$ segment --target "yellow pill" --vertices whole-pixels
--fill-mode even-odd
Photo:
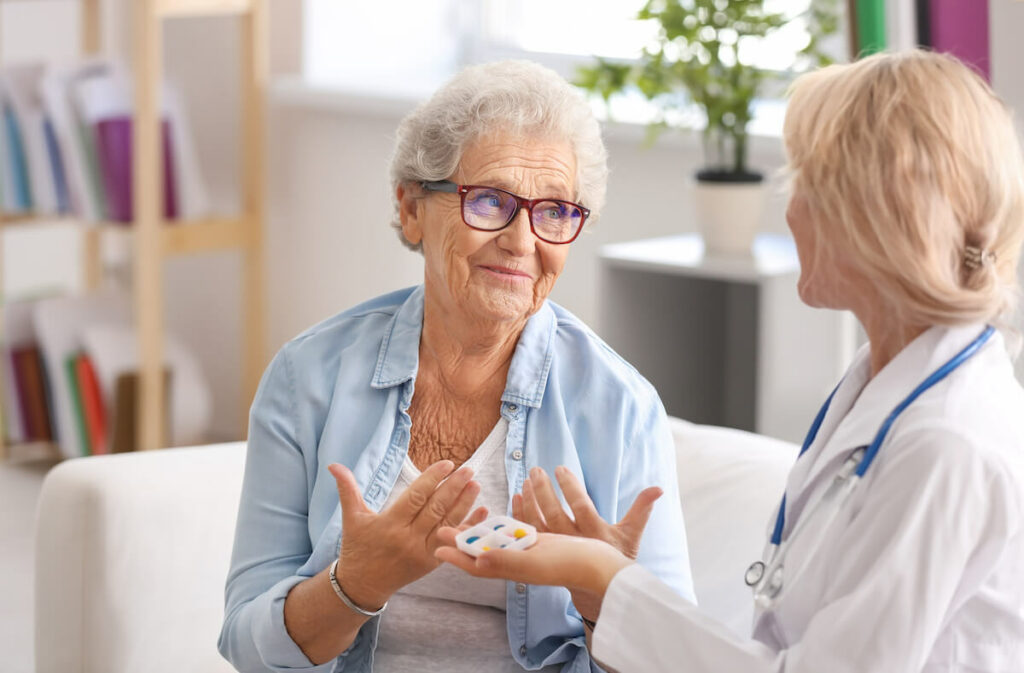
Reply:
[[[483,547],[483,551],[488,551],[492,548],[488,547]]]
[[[514,536],[516,539],[520,539],[526,536],[528,534],[527,533],[524,529],[520,528],[514,531]]]

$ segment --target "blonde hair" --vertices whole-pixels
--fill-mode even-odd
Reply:
[[[856,268],[874,283],[881,299],[905,321],[918,326],[951,325],[983,320],[1004,323],[1015,308],[1018,294],[1017,265],[1024,233],[1024,167],[1011,113],[980,77],[954,57],[919,50],[870,56],[854,63],[827,67],[798,78],[792,87],[783,131],[789,167],[822,230],[819,238],[848,251]],[[983,263],[966,262],[971,247],[985,251]]]

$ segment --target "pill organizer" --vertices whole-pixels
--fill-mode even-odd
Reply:
[[[466,553],[475,557],[486,551],[500,549],[518,550],[525,549],[533,545],[537,539],[536,529],[530,525],[507,516],[495,516],[460,533],[456,537],[457,548]]]

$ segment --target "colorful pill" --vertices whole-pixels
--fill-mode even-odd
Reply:
[[[520,539],[526,536],[527,535],[527,531],[521,528],[514,530],[514,536],[516,539]]]
[[[472,544],[481,538],[478,537],[480,536],[474,536],[470,537],[466,540],[467,544]]]
[[[505,526],[505,524],[500,524],[496,526],[495,525],[494,530],[497,530]]]
[[[486,546],[482,548],[483,551],[487,551],[491,550],[491,548]]]

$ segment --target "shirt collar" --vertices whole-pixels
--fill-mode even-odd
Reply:
[[[904,348],[871,379],[867,381],[870,371],[870,348],[868,343],[860,349],[839,387],[812,448],[794,467],[787,489],[794,491],[814,481],[821,472],[842,461],[853,449],[871,444],[884,421],[894,408],[931,374],[980,335],[986,325],[978,323],[953,327],[935,326],[925,331]],[[984,348],[1002,348],[1002,336],[997,331]]]
[[[557,321],[555,313],[546,300],[537,312],[529,318],[517,343],[510,366],[502,400],[539,408],[551,366]],[[414,379],[418,369],[418,354],[423,321],[424,289],[422,285],[416,288],[399,308],[385,329],[371,386],[379,389],[392,387]]]

